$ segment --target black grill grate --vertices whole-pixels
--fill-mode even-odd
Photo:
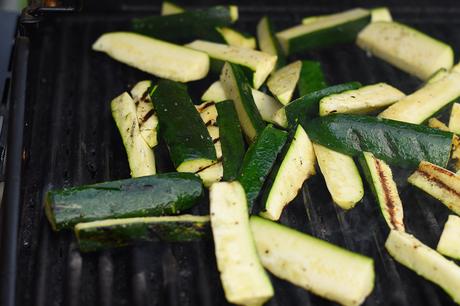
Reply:
[[[23,196],[20,220],[17,292],[17,305],[57,305],[226,305],[218,275],[211,241],[183,244],[156,243],[94,254],[80,254],[72,234],[52,232],[43,214],[42,201],[44,192],[49,189],[128,177],[129,172],[123,147],[110,113],[109,101],[138,81],[152,77],[116,62],[106,56],[91,51],[91,44],[103,32],[127,28],[129,19],[140,6],[132,5],[122,7],[129,12],[108,14],[97,13],[68,16],[56,16],[43,20],[39,29],[32,33],[26,111],[22,192]],[[282,215],[282,223],[374,258],[376,265],[376,286],[365,305],[452,305],[449,297],[438,288],[393,261],[382,247],[388,232],[376,204],[367,189],[365,199],[354,209],[346,213],[333,205],[320,174],[306,182],[300,194]],[[370,58],[353,44],[305,54],[300,57],[321,60],[330,84],[356,80],[366,84],[384,81],[408,93],[420,85],[419,81],[374,58]],[[408,230],[430,245],[435,245],[448,214],[441,204],[433,202],[420,192],[416,192],[405,184],[406,173],[396,172],[404,205]],[[393,9],[395,17],[451,44],[456,51],[460,49],[459,20],[460,6],[446,8],[417,6],[413,4]],[[241,6],[239,27],[254,33],[256,23],[263,14],[271,15],[279,29],[299,22],[302,17],[357,6],[348,0],[340,6],[289,6],[283,7]],[[277,295],[266,305],[328,305],[332,304],[286,282],[272,278]],[[160,172],[171,168],[162,147],[158,154]],[[196,210],[206,211],[205,203]]]

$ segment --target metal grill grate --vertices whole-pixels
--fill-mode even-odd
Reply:
[[[109,14],[85,14],[64,17],[56,16],[42,22],[40,29],[31,35],[31,49],[26,110],[23,175],[17,286],[17,305],[57,305],[226,305],[218,275],[211,241],[183,244],[156,243],[94,254],[80,254],[72,234],[52,232],[43,214],[42,199],[47,189],[129,177],[129,172],[123,146],[110,114],[109,100],[139,81],[151,76],[115,62],[106,56],[91,51],[91,44],[104,32],[126,28],[129,18],[136,14],[130,12]],[[297,198],[282,215],[282,223],[374,258],[376,263],[376,286],[365,305],[448,305],[452,303],[449,297],[438,288],[393,261],[382,247],[388,232],[378,208],[368,190],[363,202],[350,212],[344,212],[332,203],[321,176],[317,175],[308,181]],[[366,84],[384,81],[408,93],[420,85],[419,81],[374,58],[370,58],[353,44],[325,50],[306,53],[299,58],[321,60],[330,84],[356,80]],[[406,173],[395,172],[404,205],[408,230],[431,246],[435,245],[448,214],[446,209],[419,192],[414,192],[405,182]],[[460,7],[445,9],[435,7],[425,8],[408,6],[396,8],[393,13],[395,17],[451,44],[458,51],[460,46],[459,19]],[[346,8],[325,6],[310,7],[298,5],[294,7],[241,6],[239,27],[254,33],[256,23],[263,14],[270,14],[279,29],[298,23],[303,16]],[[284,281],[271,277],[277,294],[267,305],[273,306],[300,305],[328,305],[332,304]],[[157,151],[160,171],[170,169],[164,146]],[[123,7],[128,11],[139,8],[134,5]],[[197,210],[207,211],[204,202]],[[342,5],[350,7],[355,4],[349,1]]]

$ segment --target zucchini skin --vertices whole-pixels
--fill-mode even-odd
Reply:
[[[98,226],[84,227],[80,225],[89,225],[92,223],[81,223],[76,225],[75,230],[81,252],[91,252],[111,248],[115,248],[127,246],[137,243],[144,242],[166,241],[169,242],[182,242],[198,240],[208,236],[210,232],[210,225],[209,220],[195,220],[198,216],[191,216],[190,220],[184,219],[173,221],[164,221],[160,220],[152,221],[148,221],[149,218],[134,218],[107,220],[105,221],[126,221],[121,224],[107,224]],[[153,217],[157,219],[163,217]]]
[[[248,211],[251,212],[255,202],[263,186],[266,179],[274,165],[276,160],[287,140],[288,133],[273,127],[272,125],[267,125],[254,143],[249,148],[245,155],[238,179],[246,193],[249,208]]]
[[[285,106],[285,111],[288,122],[289,129],[294,127],[300,123],[305,128],[306,123],[308,122],[310,118],[318,116],[319,110],[319,101],[323,98],[330,95],[340,93],[349,90],[356,89],[361,87],[361,83],[357,82],[348,82],[350,83],[345,83],[331,86],[317,91],[312,92],[297,99]]]
[[[179,42],[186,42],[193,39],[200,38],[224,43],[221,34],[214,28],[228,26],[233,23],[230,6],[215,6],[205,9],[198,9],[176,14],[161,16],[152,16],[144,18],[136,18],[131,21],[132,28],[135,32],[168,41]]]
[[[407,168],[417,167],[420,161],[424,160],[445,167],[449,159],[453,134],[448,132],[441,131],[424,126],[367,116],[338,114],[312,119],[305,126],[307,132],[312,141],[347,155],[355,156],[362,152],[371,152],[378,158],[395,165]]]
[[[216,104],[218,115],[217,120],[217,124],[219,128],[219,133],[222,150],[223,168],[223,181],[230,181],[235,180],[239,172],[245,153],[245,145],[241,128],[233,101],[227,100]]]
[[[175,167],[179,170],[180,165],[186,162],[200,159],[209,160],[209,165],[217,160],[216,153],[212,140],[206,127],[187,92],[186,85],[177,82],[166,80],[161,80],[150,95],[155,104],[159,121],[160,133],[164,139],[169,149],[171,159]]]
[[[260,50],[277,56],[277,62],[275,68],[275,70],[285,66],[287,62],[286,57],[278,40],[275,34],[275,29],[271,20],[268,16],[264,16],[260,21],[257,27],[259,46]],[[268,32],[264,34],[266,34],[273,45],[272,46],[276,54],[274,54],[264,47],[264,43],[260,40],[263,33],[259,33],[259,31],[263,31],[265,30]],[[265,23],[266,28],[263,29],[263,23]]]
[[[313,92],[321,90],[327,87],[327,85],[323,71],[320,62],[316,61],[303,60],[299,78],[297,86],[298,88],[300,98],[301,97]]]
[[[78,223],[107,219],[177,214],[194,206],[204,193],[201,179],[193,174],[189,173],[166,173],[150,176],[114,181],[50,191],[46,194],[45,207],[46,215],[54,230],[68,229]]]

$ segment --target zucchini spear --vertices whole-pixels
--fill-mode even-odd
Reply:
[[[449,215],[448,219],[444,226],[440,239],[437,246],[437,251],[444,255],[455,259],[460,260],[460,217],[453,215]]]

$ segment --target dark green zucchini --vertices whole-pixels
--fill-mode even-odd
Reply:
[[[238,179],[246,192],[249,208],[249,212],[251,212],[255,201],[259,194],[265,181],[273,166],[287,139],[288,133],[284,131],[275,128],[271,125],[267,125],[257,139],[249,148],[245,155]]]
[[[423,160],[445,167],[449,159],[453,134],[424,126],[367,116],[335,114],[310,120],[306,125],[306,131],[312,141],[344,154],[355,156],[362,152],[371,152],[378,158],[391,164],[403,167],[415,167]]]
[[[216,104],[217,112],[218,113],[217,122],[222,151],[223,167],[223,181],[231,181],[236,179],[244,157],[245,151],[245,145],[238,117],[233,101],[227,100]]]
[[[176,214],[193,206],[201,196],[203,192],[203,187],[200,178],[191,173],[166,173],[150,176],[114,181],[50,191],[46,194],[45,207],[46,215],[54,230],[58,230],[71,227],[78,223],[106,219],[165,215]]]
[[[362,85],[358,82],[350,82],[332,86],[310,93],[291,102],[279,110],[274,116],[273,120],[280,126],[286,128],[292,128],[299,124],[305,125],[309,119],[318,116],[319,110],[319,101],[323,98],[330,95],[340,93],[345,91],[359,88]]]
[[[147,217],[133,218],[111,219],[77,224],[74,228],[81,252],[88,252],[117,247],[122,247],[141,242],[153,242],[157,241],[180,242],[198,240],[206,236],[210,233],[210,227],[209,216],[180,215],[180,216]]]
[[[136,18],[132,20],[132,28],[135,32],[168,41],[179,42],[186,42],[197,38],[206,39],[219,42],[222,42],[222,36],[216,31],[216,27],[229,26],[238,19],[238,8],[235,6],[215,6],[205,9],[200,9],[187,11],[180,13],[162,16],[152,16],[144,18]]]
[[[149,93],[155,104],[159,122],[160,135],[164,138],[169,150],[171,159],[178,172],[196,172],[215,163],[217,159],[215,149],[212,140],[206,127],[187,92],[187,87],[183,84],[167,80],[160,80],[156,88]]]
[[[313,92],[321,90],[327,87],[327,85],[323,71],[320,62],[317,61],[303,60],[299,78],[297,85],[299,96],[301,97]]]

